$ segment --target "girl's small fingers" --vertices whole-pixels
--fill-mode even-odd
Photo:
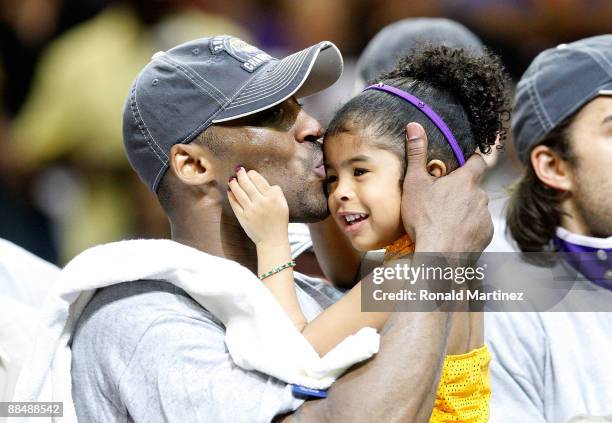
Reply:
[[[237,201],[238,205],[243,209],[251,202],[250,198],[236,179],[237,178],[231,178],[228,184],[229,188],[231,189],[231,193]]]
[[[254,184],[244,168],[240,167],[237,171],[237,176],[236,176],[241,187],[251,200],[254,200],[262,195]]]
[[[241,207],[232,191],[228,191],[228,198],[230,205],[232,208],[235,214],[242,213],[243,213],[243,208]]]
[[[256,171],[255,170],[251,170],[247,173],[251,180],[260,192],[263,193],[267,191],[270,187],[270,185],[266,179],[260,174]]]

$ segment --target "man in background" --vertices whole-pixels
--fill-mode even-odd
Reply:
[[[492,395],[491,422],[562,423],[577,415],[603,416],[612,414],[612,372],[609,364],[612,358],[612,313],[596,312],[609,309],[612,302],[612,35],[584,39],[547,50],[538,55],[518,83],[513,114],[512,130],[514,143],[525,169],[512,194],[507,216],[509,231],[522,252],[558,252],[567,255],[555,257],[553,269],[526,263],[528,276],[536,283],[536,275],[543,272],[560,277],[559,281],[575,281],[571,293],[555,309],[561,312],[507,313],[488,313],[485,328],[487,342],[494,356],[491,362]],[[581,297],[582,303],[570,301]]]

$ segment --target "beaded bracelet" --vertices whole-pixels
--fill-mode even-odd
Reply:
[[[271,276],[287,268],[296,266],[296,261],[292,260],[287,263],[274,268],[270,271],[266,273],[259,275],[259,279],[262,280]]]

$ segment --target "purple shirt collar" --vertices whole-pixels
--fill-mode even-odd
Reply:
[[[597,238],[574,234],[564,229],[559,227],[553,240],[559,251],[572,254],[565,255],[566,261],[593,283],[607,289],[612,290],[612,237],[606,238]]]

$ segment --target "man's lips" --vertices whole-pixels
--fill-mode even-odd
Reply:
[[[325,166],[323,164],[319,164],[321,165],[316,166],[314,170],[315,173],[319,178],[324,179],[326,178]]]
[[[326,177],[323,152],[320,146],[318,147],[314,144],[310,144],[314,149],[313,154],[314,172],[317,176],[317,177],[321,179],[325,179]]]

